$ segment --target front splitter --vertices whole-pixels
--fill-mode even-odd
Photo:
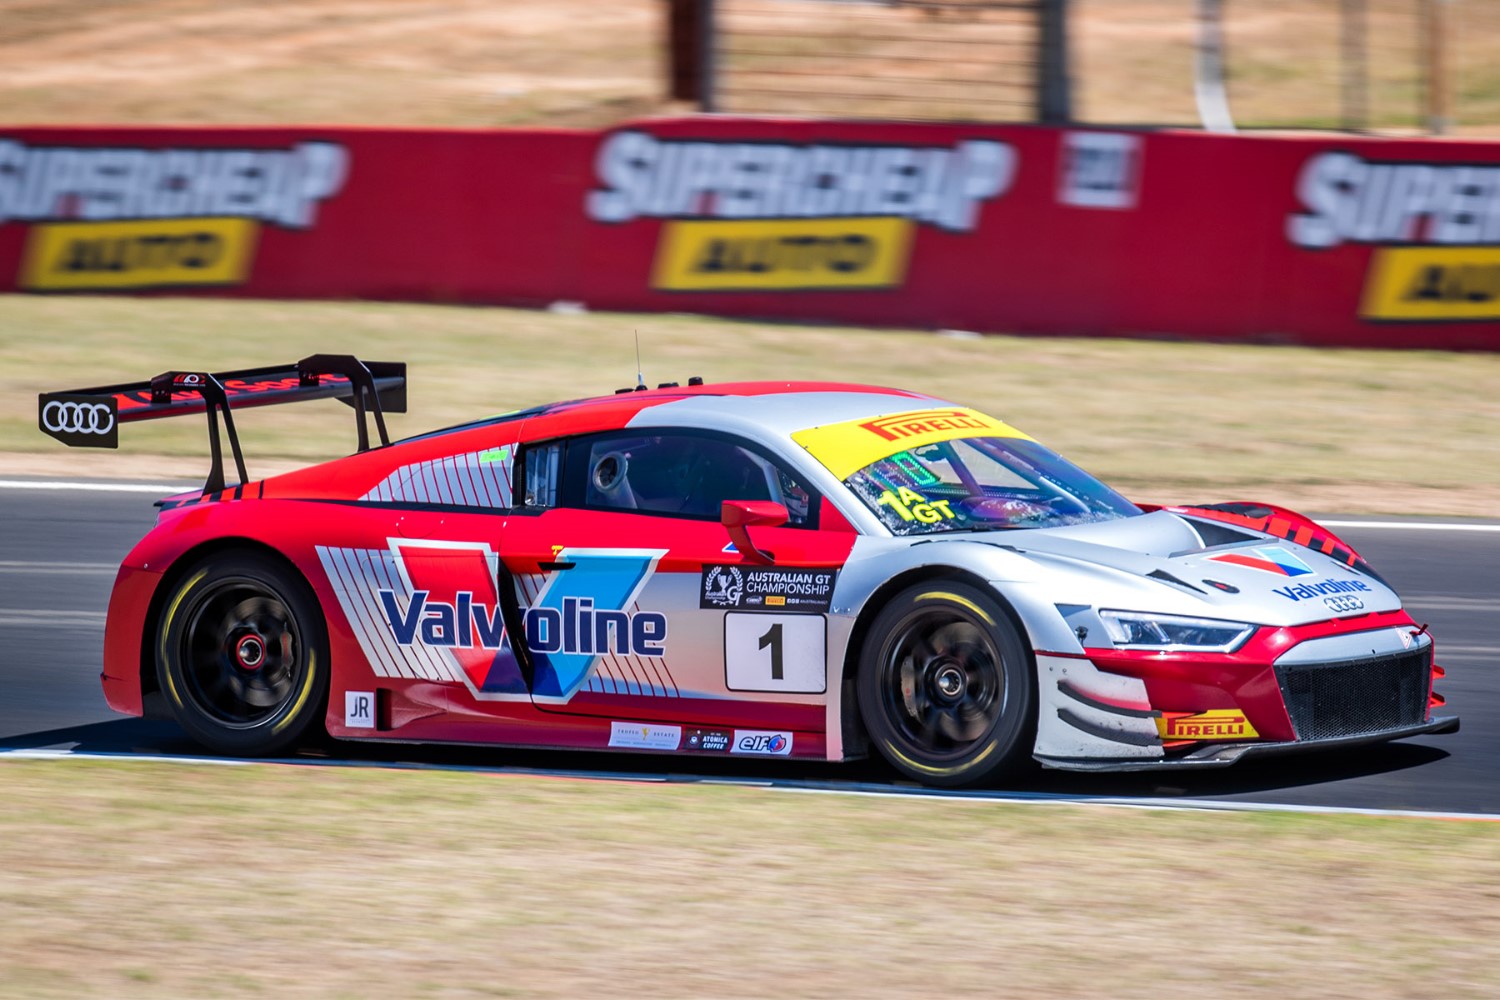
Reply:
[[[1037,755],[1035,759],[1046,769],[1085,772],[1112,772],[1218,768],[1230,766],[1249,756],[1265,756],[1342,748],[1386,742],[1415,736],[1454,733],[1459,731],[1460,719],[1456,716],[1443,716],[1417,725],[1354,736],[1320,740],[1266,743],[1209,744],[1183,755],[1170,758],[1069,759]]]

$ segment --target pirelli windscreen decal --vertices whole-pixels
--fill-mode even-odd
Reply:
[[[241,284],[251,276],[263,225],[305,231],[315,225],[318,206],[341,191],[348,173],[349,155],[343,146],[327,142],[302,142],[287,148],[170,148],[39,146],[0,137],[0,225],[29,224],[16,285],[30,291],[116,290]]]
[[[1029,439],[1027,435],[992,417],[971,409],[947,407],[897,413],[821,426],[795,432],[792,438],[842,481],[866,466],[899,452],[943,441],[974,437],[996,437]]]
[[[898,288],[904,283],[917,225],[955,233],[973,232],[986,203],[1004,196],[1014,180],[1017,156],[1008,143],[967,139],[946,147],[879,144],[811,144],[663,139],[632,129],[606,135],[596,157],[596,187],[586,195],[585,212],[595,222],[619,225],[641,219],[663,219],[651,274],[651,287],[668,291],[728,291]]]
[[[1323,152],[1308,159],[1300,172],[1295,193],[1302,210],[1286,218],[1287,237],[1293,245],[1310,250],[1326,250],[1353,243],[1374,246],[1357,309],[1362,319],[1381,321],[1467,321],[1500,319],[1500,165],[1371,161],[1347,152]]]

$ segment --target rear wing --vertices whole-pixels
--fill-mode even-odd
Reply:
[[[218,413],[222,416],[240,483],[249,481],[230,409],[239,408],[336,397],[355,409],[359,451],[370,448],[366,412],[373,412],[381,445],[390,444],[383,413],[407,411],[405,362],[364,362],[351,355],[319,354],[291,364],[216,373],[168,371],[147,381],[39,394],[38,426],[44,433],[72,447],[118,448],[118,428],[121,423],[201,413],[207,414],[212,467],[203,492],[213,492],[225,489],[223,458],[218,427]]]

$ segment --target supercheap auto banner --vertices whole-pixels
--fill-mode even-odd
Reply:
[[[1355,346],[1500,349],[1500,143],[1336,137],[1215,136],[1189,132],[728,118],[712,117],[635,121],[607,131],[338,128],[37,128],[0,130],[0,290],[51,293],[118,291],[539,305],[566,299],[597,309],[680,311],[868,324],[1061,334],[1163,334],[1212,339],[1254,338]]]

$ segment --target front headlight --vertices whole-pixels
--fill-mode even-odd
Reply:
[[[1113,610],[1100,610],[1099,616],[1115,645],[1119,647],[1222,652],[1232,652],[1239,648],[1257,628],[1248,623],[1181,616]]]

